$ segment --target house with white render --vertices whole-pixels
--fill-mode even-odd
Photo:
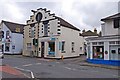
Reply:
[[[106,64],[111,65],[120,66],[120,13],[116,13],[118,14],[115,14],[111,16],[101,19],[101,21],[105,22],[101,24],[102,30],[102,36],[100,37],[94,37],[85,39],[87,40],[87,61],[93,63],[102,64]]]
[[[45,8],[40,8],[36,10],[31,10],[33,14],[33,15],[30,16],[30,20],[27,20],[27,24],[24,28],[24,33],[23,46],[24,44],[23,51],[23,55],[26,56],[32,56],[46,58],[56,58],[58,59],[62,57],[66,58],[73,57],[77,57],[81,54],[83,54],[84,46],[84,42],[83,37],[79,35],[80,31],[81,30],[69,23],[65,20],[59,17],[54,14],[51,14],[50,11]]]
[[[23,47],[23,29],[25,25],[12,22],[8,21],[6,21],[2,20],[0,24],[0,52],[1,52],[5,54],[21,54]]]

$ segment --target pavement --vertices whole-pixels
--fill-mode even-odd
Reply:
[[[19,70],[16,69],[9,65],[6,65],[0,64],[0,71],[1,75],[0,73],[1,76],[0,77],[3,78],[26,78],[28,77],[23,74],[25,73],[23,73]]]

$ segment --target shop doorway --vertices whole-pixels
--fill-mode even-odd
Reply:
[[[93,58],[102,59],[104,59],[104,46],[93,46]]]
[[[44,49],[45,43],[43,42],[41,42],[41,57],[44,58]]]

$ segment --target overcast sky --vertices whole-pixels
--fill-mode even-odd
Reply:
[[[81,30],[86,29],[86,30],[91,29],[92,31],[95,27],[99,30],[100,30],[100,26],[101,22],[100,19],[114,14],[118,13],[118,9],[120,9],[118,5],[119,0],[43,0],[45,1],[41,0],[0,0],[0,20],[5,20],[14,22],[23,23],[25,24],[26,22],[26,20],[28,20],[30,15],[32,14],[31,10],[37,10],[39,8],[46,8],[52,12],[50,13],[55,13],[55,15],[56,15],[63,18],[64,19]]]

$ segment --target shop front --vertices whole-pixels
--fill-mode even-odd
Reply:
[[[87,54],[88,52],[87,57],[87,61],[91,63],[98,64],[103,64],[116,66],[120,66],[120,41],[117,40],[119,39],[112,39],[114,40],[109,39],[103,40],[97,39],[99,40],[94,40],[94,43],[92,39],[91,42],[89,40],[87,47]]]
[[[39,54],[40,57],[49,58],[55,58],[56,57],[56,53],[57,47],[56,48],[57,44],[56,45],[57,41],[57,38],[55,37],[50,38],[52,37],[42,37],[44,38],[40,38],[39,41],[41,46],[40,47],[39,53],[40,55]],[[40,52],[40,50],[41,50],[41,51]]]
[[[96,59],[104,59],[104,46],[93,46],[93,58]]]

